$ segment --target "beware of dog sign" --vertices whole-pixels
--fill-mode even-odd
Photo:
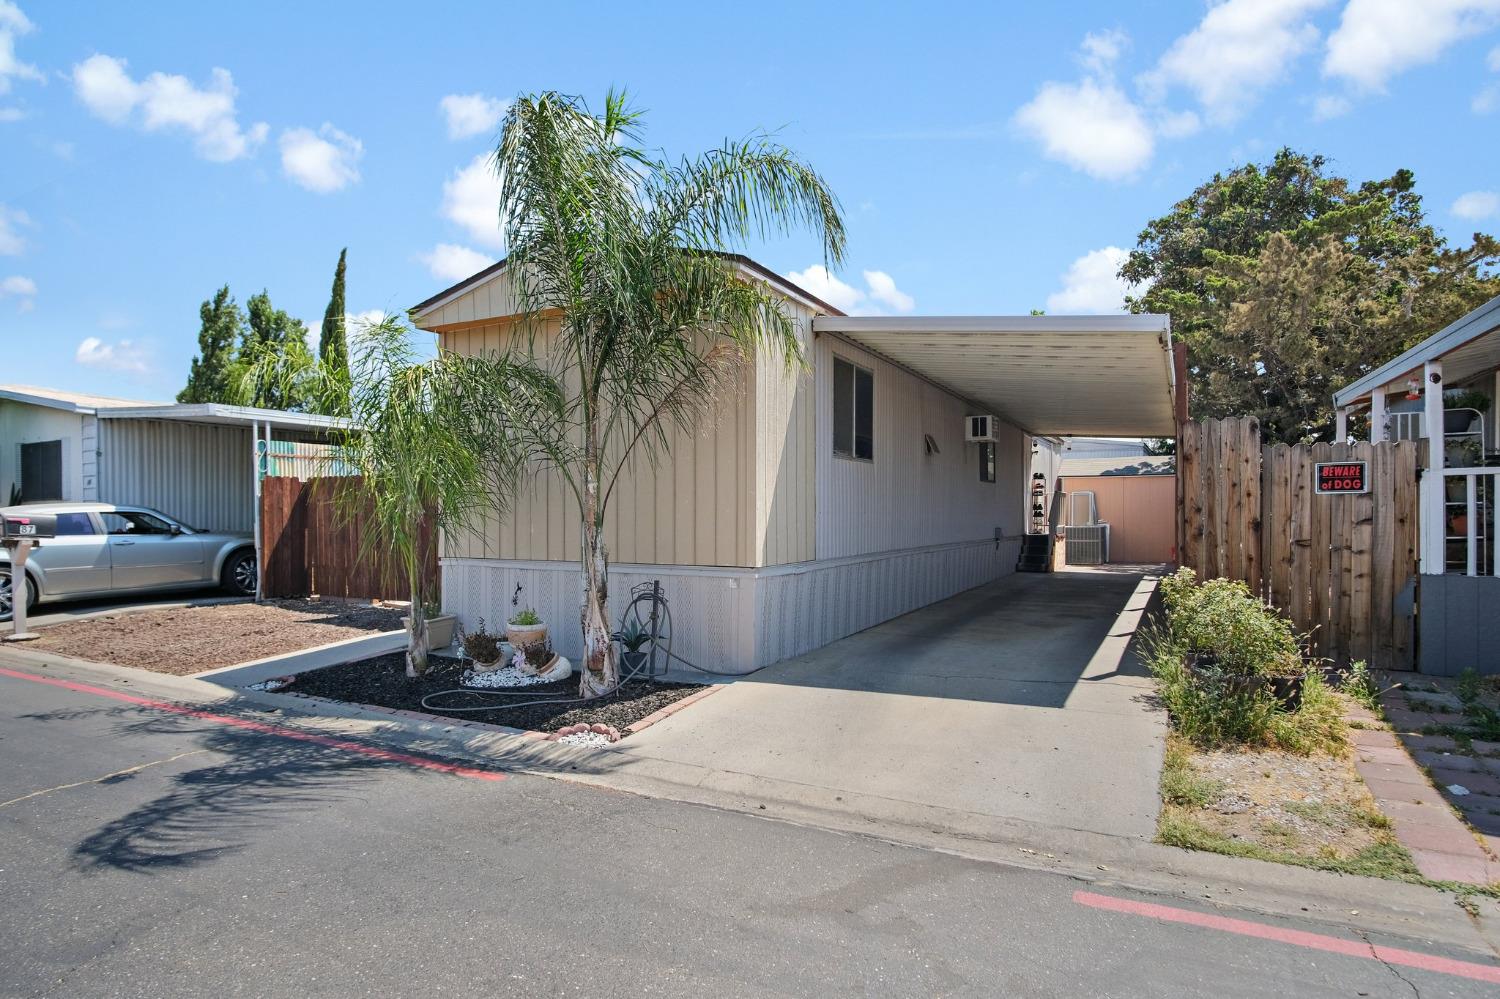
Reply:
[[[1369,491],[1368,476],[1368,461],[1354,461],[1350,462],[1315,462],[1315,492],[1319,494],[1361,494]]]

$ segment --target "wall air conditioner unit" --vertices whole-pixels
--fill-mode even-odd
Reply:
[[[991,415],[965,416],[965,442],[994,442],[998,441],[997,432],[997,419]]]

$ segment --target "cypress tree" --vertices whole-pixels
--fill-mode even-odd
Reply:
[[[326,310],[320,332],[319,359],[327,368],[341,370],[347,374],[348,362],[345,323],[346,310],[345,293],[345,280],[347,247],[340,252],[333,282],[330,300]]]

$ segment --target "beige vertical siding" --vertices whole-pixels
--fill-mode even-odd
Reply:
[[[1069,494],[1086,490],[1094,492],[1100,520],[1110,524],[1109,561],[1120,563],[1164,563],[1174,561],[1176,502],[1175,475],[1151,475],[1147,476],[1067,476],[1062,479],[1062,489]]]
[[[672,430],[668,452],[653,464],[642,454],[630,463],[610,501],[605,529],[612,560],[619,562],[679,565],[754,566],[754,430],[748,398],[752,373],[747,369],[734,388],[711,409],[696,432]],[[485,515],[474,530],[448,539],[445,556],[537,560],[574,560],[581,554],[577,502],[560,474],[542,474],[516,486],[507,515]],[[443,348],[465,354],[502,351],[520,334],[514,324],[495,324],[441,334]],[[539,328],[531,347],[544,354],[556,339],[556,321]]]
[[[253,523],[253,460],[249,428],[167,421],[99,418],[98,423],[98,495],[101,502],[150,506],[194,526],[216,531],[251,531]]]
[[[997,450],[997,482],[986,483],[979,480],[977,444],[965,444],[963,419],[972,410],[955,396],[866,351],[826,334],[816,339],[816,556],[819,560],[988,538],[999,528],[1007,535],[1023,533],[1024,480],[1029,460],[1024,433],[1003,423]],[[832,455],[832,374],[835,355],[874,371],[874,461],[860,461]],[[926,454],[924,434],[930,434],[938,444],[939,454]]]
[[[756,566],[770,566],[810,561],[816,557],[816,465],[814,447],[816,421],[815,356],[811,333],[813,311],[797,303],[786,303],[800,327],[806,363],[798,365],[781,356],[763,355],[757,358],[753,399],[755,422],[756,476],[755,540]]]

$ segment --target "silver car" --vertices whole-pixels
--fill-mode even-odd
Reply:
[[[26,595],[28,612],[37,602],[198,588],[217,584],[239,595],[254,595],[257,582],[257,564],[252,537],[246,534],[204,532],[147,507],[95,503],[47,502],[0,508],[5,515],[50,514],[57,516],[56,537],[42,540],[26,559]],[[0,549],[0,620],[10,620],[14,598],[9,549]]]

